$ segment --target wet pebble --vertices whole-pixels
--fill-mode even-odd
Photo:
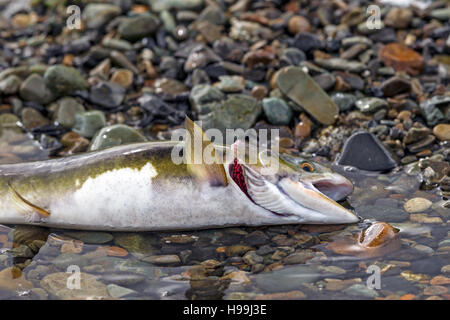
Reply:
[[[118,125],[109,126],[102,128],[93,138],[89,150],[93,151],[100,150],[124,144],[132,143],[137,142],[144,142],[148,140],[145,137],[135,129],[129,126],[121,124],[116,124]]]
[[[125,96],[125,88],[118,84],[113,82],[102,81],[96,85],[91,88],[89,97],[92,103],[105,108],[113,108],[118,106],[122,103]]]
[[[83,105],[79,103],[75,99],[68,97],[58,100],[58,107],[56,117],[56,121],[63,126],[67,128],[72,128],[75,124],[75,114],[85,112],[85,109]]]
[[[266,98],[262,100],[263,111],[270,124],[279,125],[288,125],[293,117],[293,113],[291,108],[284,100],[277,98]]]
[[[73,130],[77,133],[84,137],[88,138],[92,138],[98,130],[106,125],[106,120],[105,116],[103,112],[98,110],[94,110],[96,111],[91,111],[80,113],[75,114],[75,121]]]
[[[74,290],[66,285],[70,281],[69,277],[71,273],[62,272],[60,273],[55,273],[47,275],[41,280],[40,285],[51,295],[60,299],[71,299],[75,298],[79,299],[84,298],[104,298],[109,296],[105,285],[97,280],[95,276],[84,273],[80,273],[80,289]]]
[[[75,68],[61,65],[50,66],[45,72],[44,77],[45,85],[54,93],[61,95],[67,95],[72,93],[78,90],[83,90],[87,88],[87,83],[86,81]]]
[[[407,212],[412,213],[422,212],[425,211],[431,207],[432,203],[432,202],[427,199],[423,198],[414,198],[409,200],[404,204],[404,208]]]

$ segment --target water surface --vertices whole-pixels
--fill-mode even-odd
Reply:
[[[425,186],[418,175],[408,175],[403,169],[386,174],[363,172],[346,168],[334,168],[354,182],[355,190],[344,205],[354,208],[364,219],[358,224],[343,226],[317,226],[295,225],[249,228],[230,228],[185,232],[110,233],[52,229],[22,226],[1,226],[0,231],[0,299],[74,299],[97,298],[148,299],[398,299],[448,299],[450,259],[450,238],[448,226],[449,211],[440,190]],[[358,234],[375,221],[388,222],[400,230],[401,249],[376,257],[360,257],[336,253],[330,246]],[[9,135],[0,137],[0,163],[10,163],[48,158],[48,154],[27,135]],[[416,197],[427,198],[434,205],[418,215],[406,212],[403,207],[405,201]],[[367,287],[367,282],[374,267],[381,272],[379,289]],[[68,278],[77,270],[81,271],[81,289],[67,288]]]

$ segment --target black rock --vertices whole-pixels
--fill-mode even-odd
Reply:
[[[283,54],[280,59],[280,62],[287,66],[288,65],[290,65],[299,66],[301,62],[306,60],[306,56],[304,52],[296,48],[288,48],[283,51]]]
[[[226,75],[228,75],[228,71],[221,65],[218,63],[213,63],[215,64],[210,64],[205,67],[204,70],[208,75],[210,77],[213,79],[217,79],[221,76]]]
[[[341,165],[350,165],[362,170],[373,171],[383,171],[392,169],[397,166],[396,162],[375,135],[364,131],[359,131],[350,136],[345,143],[343,149],[342,154],[338,160],[337,163]]]
[[[138,125],[141,127],[144,127],[152,123],[160,123],[166,124],[177,125],[184,121],[187,111],[187,105],[177,103],[175,107],[168,103],[153,95],[147,94],[143,94],[138,100],[144,114],[143,118]]]
[[[292,41],[291,46],[295,47],[301,50],[306,53],[312,50],[314,50],[322,48],[323,44],[321,40],[315,35],[307,32],[300,32],[302,33],[298,33]]]
[[[397,42],[397,37],[394,29],[390,28],[385,28],[371,35],[369,35],[369,38],[374,42],[380,42],[384,43]]]
[[[390,78],[382,83],[381,88],[385,97],[391,97],[401,93],[406,93],[410,91],[411,89],[411,83],[406,79],[399,77],[395,76],[391,78]]]

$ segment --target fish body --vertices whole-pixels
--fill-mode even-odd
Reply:
[[[219,227],[231,225],[248,225],[275,224],[279,219],[275,216],[265,214],[263,209],[248,200],[242,192],[233,184],[222,187],[215,187],[206,182],[200,184],[187,169],[186,164],[174,164],[171,160],[171,152],[176,144],[171,142],[150,142],[146,143],[121,146],[93,153],[58,159],[36,162],[0,166],[0,223],[13,224],[37,224],[54,227],[78,229],[135,231],[146,230],[168,230]],[[14,195],[14,190],[33,205],[50,213],[49,217],[43,217],[30,207],[18,205]]]
[[[65,158],[0,166],[0,224],[28,224],[62,228],[89,230],[141,231],[160,230],[182,230],[232,226],[247,226],[304,223],[352,223],[359,220],[354,214],[336,203],[333,199],[341,198],[351,192],[351,183],[340,175],[330,172],[321,172],[318,164],[307,162],[312,167],[317,168],[317,173],[302,172],[304,162],[297,166],[297,158],[285,157],[278,172],[270,176],[262,175],[258,165],[249,166],[240,157],[225,161],[223,155],[233,147],[213,145],[222,163],[212,165],[177,163],[173,159],[174,148],[179,147],[181,142],[167,141],[132,144]],[[202,148],[212,144],[206,140]]]

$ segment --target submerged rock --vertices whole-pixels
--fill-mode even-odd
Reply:
[[[356,207],[355,210],[359,216],[363,217],[361,218],[374,219],[379,221],[394,222],[401,222],[406,221],[409,217],[408,213],[401,209],[387,206],[373,205],[364,206]]]
[[[398,235],[399,230],[384,222],[376,222],[371,225],[362,231],[359,235],[355,235],[342,240],[338,240],[327,245],[327,248],[332,250],[336,253],[344,255],[350,255],[360,257],[376,257],[384,255],[397,250],[401,248],[401,242],[399,234]]]
[[[25,278],[20,269],[14,267],[10,267],[4,269],[0,271],[0,289],[4,290],[13,291],[23,291],[31,289],[33,286],[33,284]]]
[[[77,285],[76,283],[72,283],[69,277],[73,274],[65,272],[60,272],[47,275],[40,281],[40,285],[51,295],[59,299],[71,299],[104,298],[109,297],[106,285],[98,281],[95,276],[83,272],[79,274],[80,278],[79,288],[72,288],[67,284]]]
[[[320,272],[315,267],[311,266],[303,265],[299,265],[301,266],[288,267],[278,270],[271,272],[266,272],[256,275],[256,284],[258,287],[266,292],[282,292],[294,290],[298,289],[301,285],[315,282],[320,276]]]

